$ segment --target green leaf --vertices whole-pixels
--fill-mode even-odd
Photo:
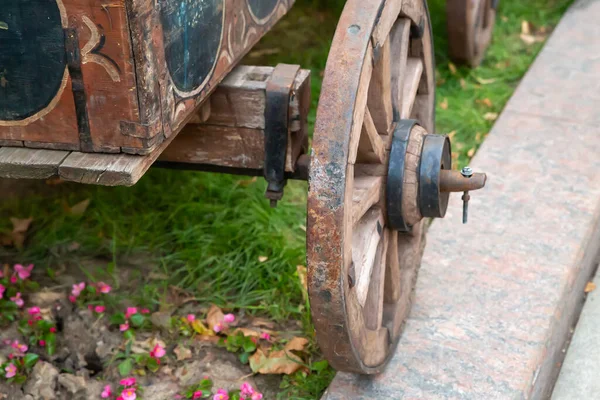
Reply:
[[[126,359],[125,361],[121,362],[118,366],[118,370],[120,375],[122,376],[126,376],[130,374],[133,367],[133,364],[131,359]]]
[[[128,340],[134,340],[135,338],[135,332],[134,334],[133,330],[130,329],[124,332],[124,338]]]
[[[248,363],[249,359],[250,353],[246,352],[239,354],[239,359],[241,363],[246,364]]]
[[[157,372],[159,368],[159,365],[157,360],[153,358],[150,358],[147,363],[147,368],[152,372]]]
[[[48,355],[52,356],[56,351],[56,336],[53,332],[49,332],[44,335],[44,339],[46,342],[46,350],[48,354]]]
[[[202,379],[199,384],[198,386],[201,391],[205,392],[209,392],[212,390],[213,384],[212,380],[208,379]]]
[[[312,362],[311,369],[312,371],[319,372],[325,370],[329,365],[327,361],[328,360],[323,360],[313,363]]]
[[[112,315],[109,321],[110,324],[113,325],[120,325],[125,323],[126,321],[125,315],[122,313],[117,313],[113,315]]]
[[[25,368],[30,369],[36,364],[39,359],[39,355],[32,353],[27,353],[23,359],[24,364]]]
[[[256,344],[249,338],[245,338],[248,339],[244,341],[243,346],[243,350],[248,353],[251,353],[255,351],[256,349]]]
[[[137,313],[137,314],[132,315],[130,319],[131,323],[133,326],[138,328],[142,326],[143,325],[145,321],[145,317],[141,314]]]
[[[229,393],[229,399],[232,400],[239,400],[241,399],[240,395],[240,391],[238,390],[230,392]]]
[[[9,28],[7,23],[3,21],[0,21],[0,29],[4,30],[8,30]]]
[[[24,375],[21,374],[17,375],[13,378],[12,377],[12,382],[16,383],[16,384],[20,385],[24,384],[27,379],[28,378]]]

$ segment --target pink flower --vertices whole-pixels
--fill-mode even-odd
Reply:
[[[20,279],[24,280],[30,277],[32,269],[34,268],[34,264],[31,264],[26,267],[20,264],[17,264],[13,266],[16,273],[17,273]]]
[[[16,275],[12,275],[10,279],[10,281],[12,284],[16,284],[18,280],[17,276]]]
[[[223,325],[220,323],[218,323],[213,326],[213,328],[214,332],[218,333],[222,331],[223,329]]]
[[[128,323],[124,323],[119,326],[119,328],[121,332],[125,332],[125,331],[129,330],[129,325]]]
[[[40,346],[45,347],[46,345],[46,344],[45,340],[40,340],[39,343]]]
[[[110,398],[112,395],[112,393],[110,385],[106,385],[103,390],[101,394],[101,398]]]
[[[76,296],[72,295],[69,295],[68,298],[71,303],[75,303],[76,301]]]
[[[97,285],[100,292],[104,294],[107,294],[111,292],[112,288],[112,287],[107,284],[103,282],[99,282]]]
[[[1,283],[0,285],[0,299],[2,299],[5,291],[6,289]]]
[[[233,314],[229,313],[229,314],[224,315],[223,321],[227,323],[231,323],[235,321],[235,316]]]
[[[121,395],[117,397],[116,400],[124,400],[122,396]]]
[[[251,400],[261,400],[263,398],[263,394],[258,392],[254,392],[251,396]]]
[[[250,383],[246,382],[244,382],[240,387],[241,395],[244,396],[249,396],[253,394],[254,392],[254,390]]]
[[[121,396],[123,399],[124,400],[135,400],[137,397],[135,390],[135,388],[128,388],[124,390],[123,390],[121,394]]]
[[[146,308],[142,308],[140,312],[143,314],[149,314],[150,312],[150,310]]]
[[[219,389],[215,395],[213,396],[213,400],[229,400],[228,392],[223,389]]]
[[[195,391],[193,394],[192,400],[194,400],[201,399],[201,398],[203,394],[203,392],[201,391]]]
[[[41,312],[39,307],[35,306],[37,307],[31,307],[27,309],[28,313],[32,316],[34,316],[40,313]]]
[[[105,312],[106,308],[106,307],[102,305],[99,305],[94,308],[94,310],[95,312],[100,314]]]
[[[72,295],[76,297],[78,297],[85,288],[86,286],[85,282],[81,282],[78,284],[73,284],[72,287]]]
[[[190,323],[194,322],[196,318],[194,314],[188,314],[187,317],[186,316],[188,322]]]
[[[138,309],[135,307],[127,307],[125,315],[125,318],[128,319],[133,315],[138,313]]]
[[[119,382],[122,386],[126,387],[130,386],[134,386],[136,383],[136,379],[135,377],[132,377],[123,379]]]
[[[9,365],[5,367],[6,374],[5,375],[6,378],[11,378],[15,376],[17,371],[17,367],[14,364],[10,363]]]
[[[158,361],[159,361],[159,359],[165,356],[166,352],[165,348],[161,346],[161,345],[157,343],[152,351],[150,351],[150,356]]]
[[[19,353],[23,354],[28,350],[28,346],[24,344],[19,343],[18,339],[17,341],[16,339],[11,345],[12,348],[16,349]]]
[[[272,339],[271,338],[270,334],[266,332],[263,332],[260,334],[260,338],[268,341]]]
[[[21,294],[19,291],[16,295],[16,296],[10,298],[10,300],[14,302],[19,308],[22,307],[23,307],[24,303],[23,299],[21,298]]]
[[[48,330],[52,333],[56,333],[57,332],[57,328],[56,327],[52,327]]]

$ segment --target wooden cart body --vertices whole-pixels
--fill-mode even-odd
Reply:
[[[291,7],[295,0],[117,0],[109,2],[101,0],[4,0],[0,9],[0,18],[4,27],[0,31],[0,146],[44,148],[87,152],[149,154],[172,135],[178,133],[194,112],[246,53]]]

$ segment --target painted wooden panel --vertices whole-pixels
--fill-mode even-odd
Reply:
[[[0,146],[21,143],[26,146],[98,152],[126,152],[146,155],[171,135],[178,132],[194,111],[244,55],[291,7],[293,0],[77,0],[3,0],[0,9],[0,130]]]

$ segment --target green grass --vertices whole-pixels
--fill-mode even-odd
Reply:
[[[159,304],[170,283],[189,290],[201,301],[262,313],[277,320],[292,318],[303,320],[310,330],[308,309],[303,303],[295,266],[305,263],[306,183],[292,182],[286,189],[286,196],[277,209],[270,209],[264,197],[265,184],[261,179],[254,181],[241,177],[202,173],[152,170],[134,188],[103,188],[88,186],[60,185],[52,196],[31,196],[25,199],[3,201],[0,205],[0,232],[11,230],[9,217],[34,217],[34,223],[24,250],[20,254],[0,248],[0,261],[34,262],[45,268],[55,269],[64,264],[78,266],[83,258],[95,257],[106,262],[116,260],[117,269],[121,260],[143,258],[146,266],[171,276],[170,281],[149,285],[138,294]],[[494,123],[483,118],[487,112],[499,113],[542,45],[526,45],[519,37],[521,21],[526,20],[538,27],[555,25],[571,0],[502,0],[494,41],[482,66],[475,70],[459,67],[455,74],[450,71],[446,50],[444,1],[430,1],[436,48],[438,90],[437,132],[454,132],[454,148],[460,166],[469,161],[469,150],[477,148]],[[246,63],[297,63],[312,70],[313,108],[310,121],[314,121],[321,79],[341,2],[299,0],[297,6],[247,58]],[[295,399],[315,398],[328,382],[329,374],[313,378],[299,379],[297,388],[287,389]],[[69,216],[64,207],[91,198],[91,205],[82,217]],[[70,253],[66,249],[72,241],[80,244],[79,250]],[[488,98],[492,107],[479,103]],[[267,261],[259,262],[260,255],[268,257]]]

